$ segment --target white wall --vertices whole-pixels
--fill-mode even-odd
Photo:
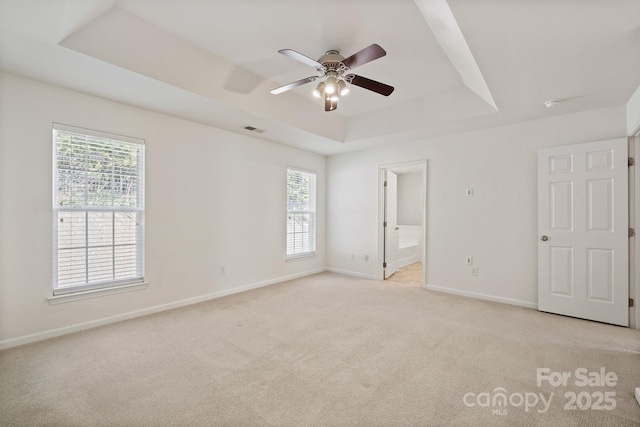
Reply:
[[[0,72],[0,285],[0,347],[5,347],[99,323],[178,304],[188,300],[321,270],[325,267],[325,157],[289,147],[244,136]],[[51,131],[52,121],[146,139],[147,148],[146,217],[146,276],[151,285],[145,290],[49,306],[46,298],[52,295],[52,150]],[[318,211],[318,257],[285,263],[286,166],[294,166],[317,171]],[[226,275],[218,274],[219,265],[225,265]]]
[[[627,135],[631,136],[636,134],[640,129],[640,87],[639,86],[628,102],[626,111],[627,115]]]
[[[537,303],[537,150],[543,147],[625,137],[625,110],[622,106],[550,118],[461,134],[401,144],[366,151],[330,156],[327,163],[328,188],[327,215],[328,242],[327,249],[329,268],[338,271],[349,271],[361,276],[376,278],[378,262],[378,166],[382,164],[428,159],[426,283],[453,291],[475,293],[501,300],[531,306]],[[474,266],[479,268],[479,276],[470,276],[470,267],[465,265],[465,256],[474,256]],[[468,199],[464,193],[467,187],[473,187],[475,195]],[[370,255],[370,262],[364,262],[364,254]],[[351,260],[351,253],[357,253],[356,260]]]
[[[421,226],[423,212],[422,208],[423,196],[422,198],[423,191],[422,187],[423,181],[423,177],[421,173],[407,173],[398,175],[397,184],[397,220],[398,224],[403,225]]]

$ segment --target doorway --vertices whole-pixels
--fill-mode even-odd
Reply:
[[[426,220],[427,170],[427,160],[379,165],[379,210],[378,214],[379,234],[379,263],[377,276],[379,280],[387,280],[399,283],[424,287],[426,283],[427,272],[426,257],[426,248],[427,224]]]

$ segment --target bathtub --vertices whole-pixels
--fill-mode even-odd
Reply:
[[[422,227],[418,226],[410,226],[398,225],[399,231],[399,267],[402,267],[421,261],[422,243],[422,233],[423,235]]]

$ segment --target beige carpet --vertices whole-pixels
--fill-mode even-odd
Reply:
[[[427,426],[640,426],[640,407],[633,397],[633,387],[640,385],[640,331],[537,312],[533,310],[436,293],[396,283],[362,280],[327,273],[0,352],[0,426],[258,426],[262,425]],[[536,368],[572,372],[581,367],[595,372],[602,367],[618,375],[615,387],[576,387],[573,377],[567,387],[536,384]],[[565,391],[581,393],[614,392],[614,410],[577,409],[564,411]],[[477,406],[501,387],[515,404],[492,407]],[[542,414],[543,404],[526,408],[517,404],[529,393],[552,399],[549,409]],[[507,410],[505,415],[492,414],[492,409]]]
[[[387,279],[394,282],[420,286],[422,285],[422,262],[417,262],[401,268]]]

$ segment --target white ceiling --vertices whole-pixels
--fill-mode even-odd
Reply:
[[[640,84],[640,1],[634,0],[164,0],[0,0],[0,66],[2,70],[134,105],[328,155],[410,140],[616,105],[623,105]],[[313,83],[276,96],[268,92],[275,87],[316,74],[312,68],[277,53],[278,49],[289,48],[316,59],[330,49],[337,49],[345,57],[375,42],[388,51],[386,56],[357,68],[354,73],[395,86],[395,92],[387,98],[354,86],[335,112],[325,112],[322,103],[310,95]],[[544,108],[544,101],[561,98],[564,102],[552,109]],[[248,124],[267,131],[259,135],[241,128]]]

